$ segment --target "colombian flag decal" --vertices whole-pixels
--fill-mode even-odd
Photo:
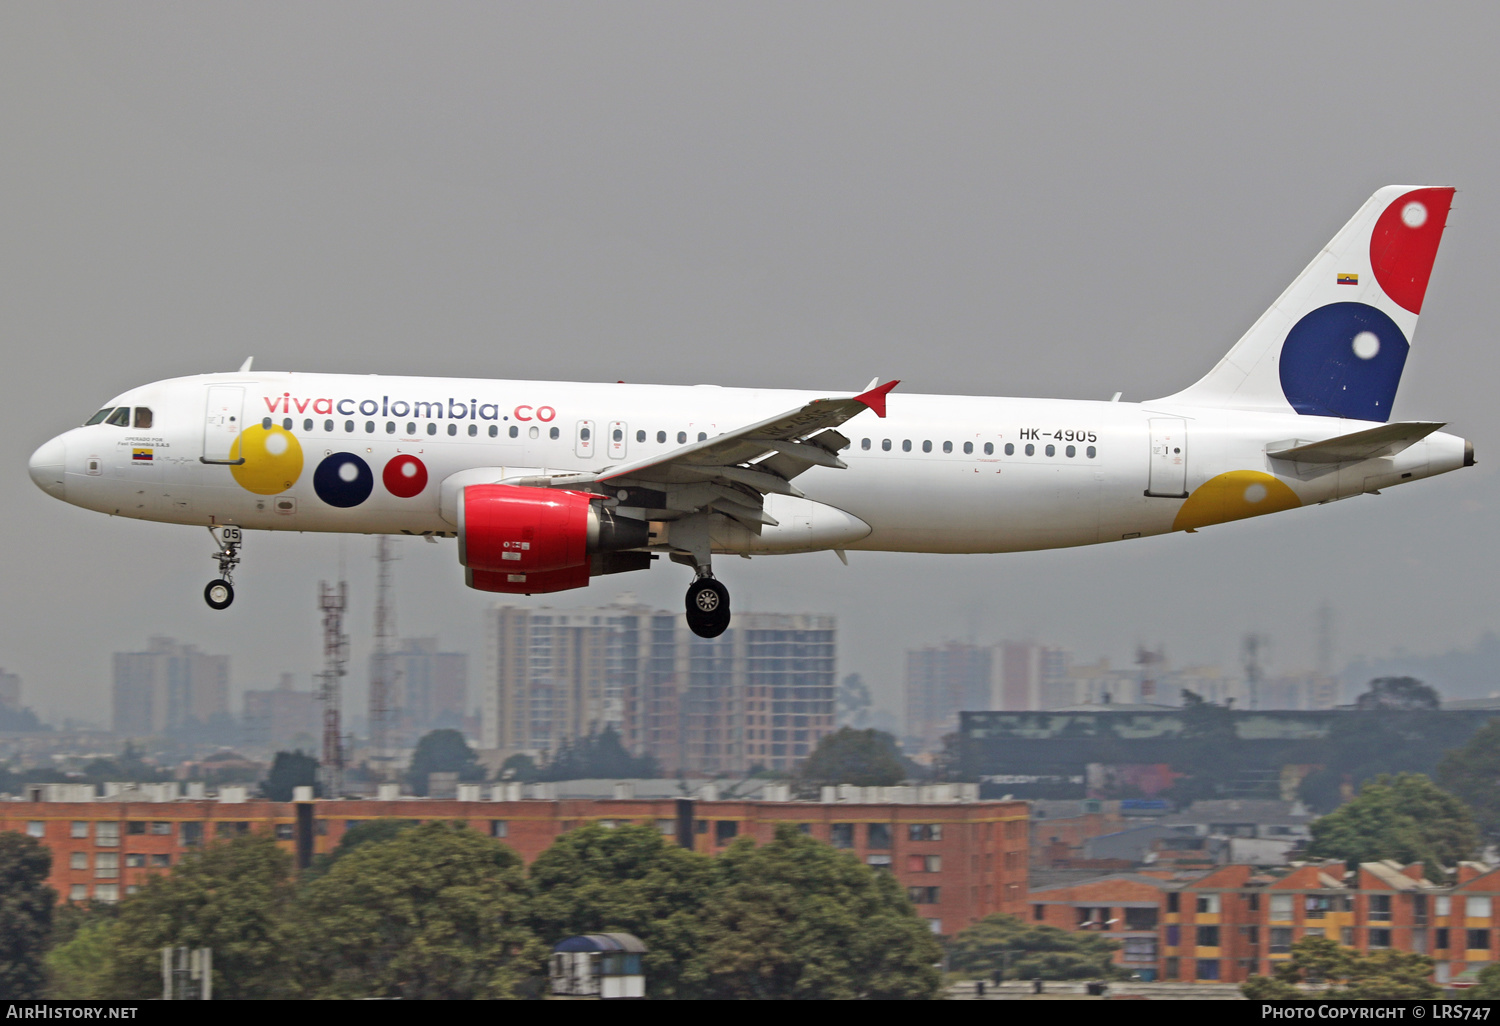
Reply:
[[[142,448],[132,448],[132,460],[135,462],[149,462],[153,461],[153,449],[148,447]]]
[[[1337,283],[1341,285],[1358,285],[1358,273],[1340,273],[1337,277]]]

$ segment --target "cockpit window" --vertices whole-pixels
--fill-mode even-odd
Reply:
[[[85,426],[89,426],[96,425],[102,422],[112,413],[114,408],[103,408],[95,414],[87,421]]]
[[[108,418],[105,422],[110,425],[124,427],[128,427],[130,423],[130,415],[131,411],[130,407],[123,406],[116,409]]]
[[[153,419],[152,409],[144,407],[136,407],[134,410],[134,428],[139,429],[149,429],[152,427]]]

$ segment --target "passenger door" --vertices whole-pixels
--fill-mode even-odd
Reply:
[[[236,461],[231,459],[230,453],[243,427],[243,410],[244,388],[240,386],[223,386],[216,385],[208,387],[202,458],[205,463],[229,464]]]
[[[1150,457],[1147,496],[1181,498],[1186,497],[1186,442],[1185,421],[1177,418],[1152,418],[1150,422]]]

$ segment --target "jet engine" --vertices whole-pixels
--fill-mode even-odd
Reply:
[[[649,553],[622,551],[646,546],[650,528],[645,521],[617,516],[600,502],[600,497],[576,491],[498,484],[480,484],[464,487],[457,508],[459,559],[467,572],[467,584],[478,590],[518,594],[546,593],[587,586],[590,576],[648,568],[652,557]]]

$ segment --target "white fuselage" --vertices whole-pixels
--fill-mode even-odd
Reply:
[[[104,513],[164,522],[252,529],[368,533],[453,534],[451,491],[468,471],[496,480],[572,471],[593,472],[672,450],[798,406],[828,392],[738,388],[247,372],[165,380],[134,389],[112,400],[109,406],[149,409],[150,428],[101,423],[73,429],[44,445],[32,459],[32,475],[44,490],[72,504]],[[732,523],[715,535],[715,551],[760,553],[844,549],[961,553],[1035,550],[1145,536],[1350,496],[1460,468],[1466,461],[1464,439],[1436,432],[1391,457],[1311,468],[1268,457],[1267,448],[1295,439],[1313,443],[1371,425],[1347,420],[1172,404],[919,395],[895,391],[884,419],[866,411],[840,428],[852,444],[840,454],[848,469],[814,467],[794,480],[807,499],[769,495],[766,508],[780,524],[756,535]],[[237,430],[268,419],[292,434],[302,449],[298,473],[282,487],[247,489],[223,460]],[[375,482],[367,497],[349,508],[323,502],[311,478],[321,459],[343,452],[358,454],[371,467]],[[380,469],[402,454],[418,457],[428,476],[421,492],[404,498],[383,487]],[[1214,479],[1235,482],[1235,495],[1183,521],[1184,502]],[[1278,496],[1284,483],[1296,500],[1266,503],[1262,475]]]

